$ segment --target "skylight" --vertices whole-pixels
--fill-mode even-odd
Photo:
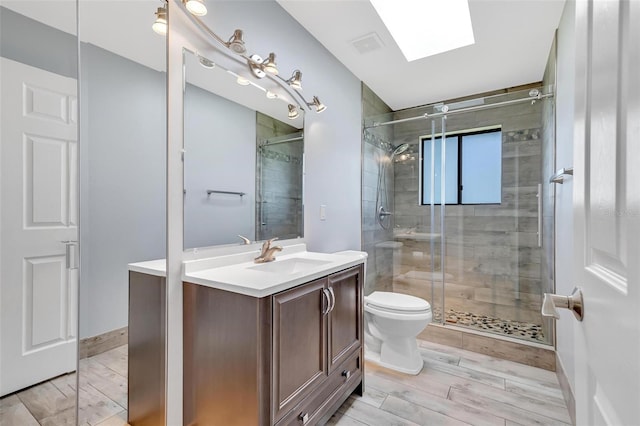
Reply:
[[[475,43],[469,9],[468,0],[369,0],[401,50],[407,61],[412,61],[470,45]]]

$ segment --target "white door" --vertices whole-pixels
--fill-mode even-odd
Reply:
[[[575,322],[576,400],[577,425],[640,425],[640,0],[592,0],[576,2],[576,105],[574,151],[574,232],[575,240],[574,277],[584,293],[584,322]]]
[[[77,109],[76,80],[64,77],[0,57],[1,102],[0,107],[0,223],[0,396],[76,369],[77,270],[67,266],[66,245],[61,241],[76,241],[78,236]]]

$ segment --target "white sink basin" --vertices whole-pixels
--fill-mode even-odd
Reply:
[[[241,251],[217,254],[219,255],[183,262],[183,282],[200,285],[254,297],[265,297],[291,288],[365,262],[367,256],[366,252],[348,251],[328,254],[306,251],[306,244],[297,244],[285,245],[275,261],[261,264],[255,264],[254,259],[260,252],[260,244],[254,244]]]
[[[262,264],[255,265],[247,268],[248,269],[270,273],[285,274],[295,274],[323,265],[330,263],[330,261],[296,257],[285,259]]]

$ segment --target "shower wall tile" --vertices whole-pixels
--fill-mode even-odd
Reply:
[[[387,127],[372,129],[369,134],[363,133],[362,150],[362,162],[363,166],[362,187],[362,247],[368,254],[367,268],[365,274],[365,296],[374,291],[392,291],[394,258],[393,250],[381,248],[377,245],[382,242],[393,240],[392,227],[388,230],[383,229],[377,222],[376,201],[381,161],[385,159],[387,154],[382,148],[371,142],[379,142],[389,144],[393,142],[391,128]],[[363,118],[387,114],[391,117],[391,109],[363,83],[362,90]],[[393,167],[387,167],[387,188],[386,193],[380,194],[390,200],[391,205],[384,207],[389,211],[395,211],[393,195],[394,182]]]

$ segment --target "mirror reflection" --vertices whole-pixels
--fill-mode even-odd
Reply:
[[[79,188],[78,183],[78,67],[75,2],[66,1],[34,2],[0,1],[0,140],[0,229],[2,241],[0,258],[0,425],[76,424],[76,392],[78,293]]]
[[[303,119],[282,121],[282,112],[286,112],[286,105],[276,99],[269,99],[265,89],[252,82],[247,84],[234,73],[227,70],[213,60],[184,50],[185,76],[184,105],[184,249],[190,249],[218,245],[243,243],[241,236],[253,241],[277,237],[281,239],[303,237],[303,208],[302,203],[304,152]],[[217,87],[224,84],[224,97]]]

